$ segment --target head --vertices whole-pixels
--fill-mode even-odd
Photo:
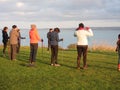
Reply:
[[[118,36],[118,39],[120,39],[120,33]]]
[[[52,32],[54,30],[51,28],[50,27],[49,32]]]
[[[60,32],[60,29],[58,28],[54,28],[54,31],[58,33]]]
[[[17,25],[13,25],[12,28],[15,29],[17,28]]]
[[[79,28],[84,28],[84,24],[82,23],[80,23],[79,26]]]
[[[3,31],[7,31],[8,29],[8,27],[4,27],[3,30]]]
[[[35,24],[31,24],[31,29],[36,29],[36,25]]]

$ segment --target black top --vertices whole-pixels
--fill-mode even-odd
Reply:
[[[9,34],[5,31],[2,31],[2,33],[3,41],[2,39],[3,43],[7,43],[9,38],[8,35]]]

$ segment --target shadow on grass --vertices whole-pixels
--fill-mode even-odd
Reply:
[[[105,69],[112,70],[117,70],[117,66],[116,68],[112,67],[105,66],[95,65],[88,65],[88,68],[92,68],[101,70]]]

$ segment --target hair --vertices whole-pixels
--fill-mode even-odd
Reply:
[[[5,26],[3,29],[4,32],[5,30],[9,28]]]
[[[17,25],[13,25],[12,27],[13,29],[17,28]]]
[[[35,24],[31,24],[31,28],[36,28],[36,25]]]
[[[54,29],[50,28],[49,31],[53,30]]]
[[[120,33],[118,36],[118,39],[120,39]]]
[[[79,26],[79,28],[84,28],[84,24],[82,23],[80,23]]]
[[[54,28],[54,31],[59,33],[60,31],[60,29],[58,28]]]

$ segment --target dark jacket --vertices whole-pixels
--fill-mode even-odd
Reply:
[[[6,43],[8,42],[9,36],[8,38],[8,33],[6,31],[2,31],[2,32],[3,41],[2,39],[3,43],[7,44]]]
[[[52,45],[58,45],[58,42],[63,40],[58,38],[60,37],[59,36],[57,32],[53,31],[54,32],[51,32],[49,36],[51,46]]]

